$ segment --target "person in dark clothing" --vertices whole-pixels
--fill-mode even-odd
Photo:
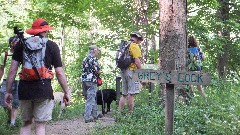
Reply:
[[[45,122],[51,120],[52,116],[52,112],[54,104],[53,98],[53,90],[51,84],[51,78],[42,78],[42,80],[27,80],[20,77],[19,88],[19,98],[21,106],[22,111],[22,115],[23,125],[20,130],[20,135],[31,135],[32,120],[34,119],[36,125],[36,129],[35,131],[36,135],[45,135]],[[70,95],[68,86],[65,74],[63,70],[62,65],[60,54],[60,51],[56,43],[48,39],[45,43],[46,48],[44,60],[47,71],[45,72],[50,72],[52,69],[54,67],[58,81],[60,84],[64,92],[64,99],[66,100],[66,104],[70,105]],[[7,80],[7,92],[5,98],[6,105],[10,105],[11,95],[11,87],[13,83],[19,64],[24,64],[23,56],[24,52],[24,45],[20,42],[16,46],[13,54],[12,61]],[[49,26],[46,20],[39,18],[34,21],[31,28],[25,31],[29,34],[42,39],[46,39],[49,30],[53,30],[53,28]]]

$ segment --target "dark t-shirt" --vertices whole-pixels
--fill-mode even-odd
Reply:
[[[20,80],[18,89],[19,91],[19,99],[22,100],[44,99],[53,99],[53,90],[51,84],[51,80],[49,79],[44,79],[43,82],[41,80],[31,81]],[[47,68],[52,69],[52,65],[54,68],[61,67],[62,67],[61,57],[60,56],[60,52],[59,48],[55,42],[48,40],[46,44],[45,60],[45,64]],[[14,50],[13,56],[13,60],[17,61],[21,63],[22,63],[23,57],[23,45],[21,44],[17,44]]]

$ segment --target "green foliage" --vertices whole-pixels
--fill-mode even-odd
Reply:
[[[193,97],[189,105],[183,104],[179,102],[176,102],[175,107],[174,130],[174,134],[186,134],[184,135],[199,134],[213,135],[224,134],[239,134],[240,132],[239,117],[240,109],[240,104],[236,102],[240,95],[239,88],[239,84],[225,83],[217,82],[215,86],[208,86],[204,88],[208,96],[205,100],[198,94],[197,89],[196,92],[195,97]],[[108,134],[117,134],[122,135],[129,134],[154,134],[152,135],[164,134],[164,130],[165,120],[164,110],[159,106],[158,92],[155,90],[150,97],[153,99],[149,99],[147,95],[148,91],[146,90],[140,93],[137,97],[134,113],[131,115],[125,112],[121,115],[116,112],[116,116],[115,117],[117,120],[115,125],[101,130],[97,129],[94,134],[99,134],[103,135]]]
[[[20,116],[17,117],[16,122],[16,127],[11,128],[7,123],[8,118],[7,115],[7,114],[3,108],[4,107],[0,107],[0,117],[1,121],[0,126],[0,135],[9,135],[16,134],[19,130],[20,129],[22,122],[21,124],[21,120]]]
[[[60,118],[58,118],[59,114],[60,106],[56,104],[55,105],[54,109],[53,110],[52,118],[52,122],[59,120],[63,120],[77,118],[82,117],[82,115],[84,112],[85,102],[83,96],[75,98],[74,98],[71,104],[71,105],[66,107],[65,110],[64,109]]]
[[[87,0],[76,1],[76,0],[61,1],[57,0],[43,0],[39,1],[33,0],[31,2],[31,8],[28,9],[29,14],[31,14],[31,18],[35,19],[41,17],[47,20],[53,24],[55,24],[52,26],[60,26],[64,27],[69,26],[74,26],[78,28],[84,29],[88,29],[89,27],[88,19],[89,15],[90,2]],[[72,9],[76,9],[77,10],[72,10]]]
[[[239,58],[236,53],[239,49],[239,39],[238,35],[239,31],[239,19],[238,14],[240,9],[239,2],[235,1],[236,0],[231,0],[227,3],[219,3],[226,1],[206,0],[189,0],[188,3],[188,32],[189,34],[193,34],[195,36],[199,39],[199,43],[204,52],[208,54],[207,60],[211,67],[208,70],[216,69],[219,63],[217,58],[222,55],[227,53],[227,57],[228,61],[227,65],[226,65],[231,72],[227,78],[231,78],[234,76],[235,79],[240,77],[238,70],[236,70],[240,68],[237,62]],[[229,8],[230,10],[228,15],[222,16],[222,12],[227,12],[227,10],[221,10],[224,6]],[[225,33],[229,32],[230,35],[228,36],[221,35],[221,32]]]
[[[114,37],[119,39],[119,37],[124,36],[126,37],[126,35],[133,31],[138,31],[139,29],[143,29],[149,32],[156,30],[154,28],[159,26],[158,24],[154,23],[153,22],[147,26],[143,26],[133,23],[138,19],[134,20],[134,18],[138,18],[140,16],[144,16],[141,14],[139,14],[139,9],[144,7],[137,5],[134,1],[130,1],[124,0],[125,1],[119,0],[102,0],[100,1],[96,1],[92,3],[94,8],[93,13],[94,17],[95,15],[102,25],[108,28],[112,31],[116,32],[116,37]],[[151,18],[148,20],[152,20],[151,16],[154,15],[152,14],[158,10],[158,4],[156,0],[150,0],[147,2],[148,8],[147,17]]]
[[[62,119],[66,119],[79,116],[83,113],[84,103],[81,94],[82,90],[79,78],[81,75],[81,65],[83,58],[87,55],[89,45],[95,44],[102,48],[101,55],[99,61],[102,66],[102,72],[101,76],[104,83],[99,89],[108,88],[115,88],[115,79],[119,74],[120,71],[115,67],[115,51],[121,39],[128,40],[130,31],[142,29],[146,30],[148,38],[154,36],[158,35],[159,22],[157,14],[153,17],[154,13],[158,12],[158,1],[154,0],[149,0],[146,14],[148,20],[148,24],[144,26],[134,25],[135,19],[139,19],[139,13],[135,1],[119,0],[97,0],[93,1],[85,0],[78,1],[74,0],[37,0],[30,0],[23,3],[19,1],[9,1],[1,0],[0,11],[1,15],[0,20],[0,52],[5,51],[8,46],[8,38],[13,35],[12,27],[17,25],[24,30],[31,27],[32,20],[41,17],[45,19],[56,29],[50,33],[49,38],[58,44],[62,54],[62,59],[65,66],[64,68],[68,81],[69,86],[73,91],[72,95],[73,103],[65,112]],[[239,113],[239,105],[236,101],[239,96],[237,84],[227,84],[239,82],[240,75],[239,70],[240,67],[239,60],[240,43],[239,34],[240,27],[239,22],[239,2],[235,0],[229,0],[230,11],[229,20],[223,21],[218,19],[217,12],[222,5],[217,0],[188,0],[188,33],[196,36],[207,58],[203,63],[203,72],[209,72],[213,79],[211,87],[206,87],[206,91],[209,97],[206,102],[196,95],[189,106],[184,105],[177,103],[175,115],[175,134],[240,134],[238,121]],[[103,131],[97,130],[96,133],[103,134],[132,134],[164,134],[164,110],[159,105],[159,100],[157,91],[150,95],[145,91],[137,95],[136,104],[136,109],[133,115],[124,115],[121,117],[115,116],[118,120],[114,127],[106,128]],[[228,58],[228,83],[220,83],[217,79],[217,56],[225,52],[224,46],[227,42],[230,48],[227,48]],[[149,48],[147,53],[149,58],[150,56],[156,64],[158,60],[158,50]],[[217,31],[226,28],[231,32],[230,41],[228,37],[220,37]],[[16,131],[5,128],[8,127],[3,123],[0,128],[0,134],[10,134]],[[54,91],[61,91],[61,88],[55,77],[53,84]],[[52,119],[57,120],[58,110],[55,108]],[[0,109],[0,118],[5,119],[4,113]],[[149,107],[149,99],[151,103]]]
[[[175,122],[175,127],[177,127],[176,131],[180,131],[189,134],[239,134],[240,130],[239,129],[239,109],[238,109],[240,104],[235,101],[239,97],[239,93],[238,89],[239,85],[235,85],[228,83],[230,84],[220,84],[219,83],[220,87],[208,87],[204,89],[208,92],[208,97],[205,101],[198,97],[193,99],[190,106],[178,106],[177,110],[175,114],[176,120],[180,122]]]

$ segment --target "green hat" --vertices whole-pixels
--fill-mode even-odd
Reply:
[[[143,36],[138,32],[132,32],[130,35],[130,37],[136,37],[141,40],[143,40]]]

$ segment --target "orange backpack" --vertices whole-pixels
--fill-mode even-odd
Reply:
[[[22,71],[19,73],[20,79],[25,80],[31,81],[33,80],[52,79],[53,77],[53,72],[45,67],[45,58],[46,44],[48,40],[47,38],[41,38],[38,36],[34,36],[26,39],[23,46],[23,56]]]

